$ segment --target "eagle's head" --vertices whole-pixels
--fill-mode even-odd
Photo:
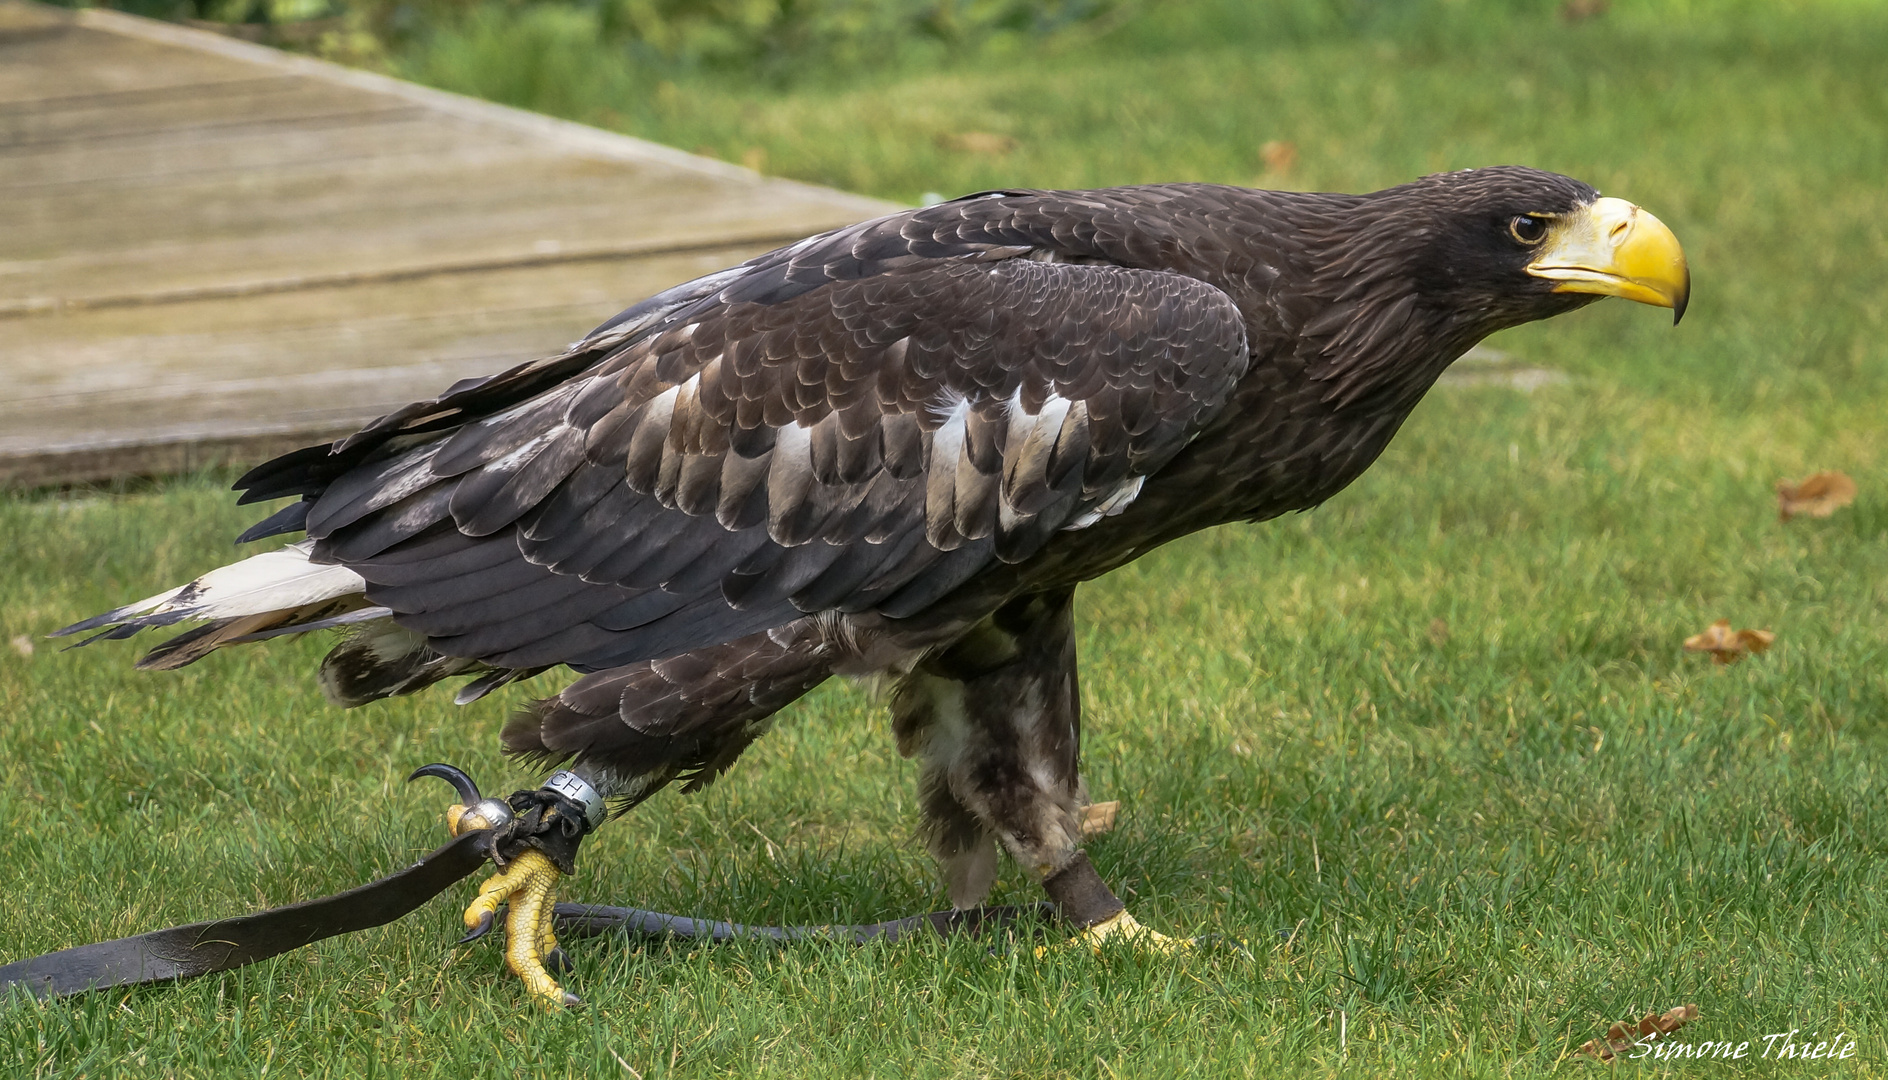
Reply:
[[[1533,321],[1608,295],[1673,309],[1675,322],[1683,316],[1691,283],[1684,253],[1672,231],[1650,213],[1623,199],[1602,196],[1586,183],[1530,168],[1502,166],[1435,175],[1380,193],[1390,214],[1428,221],[1414,255],[1416,286],[1425,299],[1461,310],[1485,312],[1507,322]]]
[[[1312,293],[1326,305],[1301,328],[1307,345],[1320,356],[1313,373],[1333,385],[1328,400],[1351,403],[1382,397],[1412,403],[1447,363],[1493,331],[1559,315],[1609,295],[1672,309],[1681,318],[1689,298],[1690,278],[1684,253],[1672,231],[1651,214],[1624,199],[1605,197],[1578,180],[1528,167],[1500,166],[1434,175],[1365,196],[1313,196],[1321,222],[1312,231],[1323,244]]]

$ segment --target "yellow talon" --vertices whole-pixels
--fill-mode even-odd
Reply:
[[[1144,926],[1134,919],[1125,909],[1117,914],[1084,930],[1071,939],[1064,947],[1086,946],[1098,954],[1105,943],[1118,943],[1165,955],[1172,955],[1190,952],[1194,947],[1193,940],[1165,935]],[[1038,958],[1046,955],[1049,947],[1043,946],[1036,950]]]
[[[514,861],[507,869],[491,876],[481,884],[478,895],[464,913],[464,921],[468,930],[482,936],[483,932],[488,929],[499,908],[519,892],[533,886],[533,873],[541,862],[550,874],[555,875],[555,869],[541,853],[532,851]],[[507,930],[512,925],[508,919]]]
[[[539,955],[547,958],[559,947],[554,932],[554,917],[555,895],[554,891],[547,895],[547,899],[540,912],[536,930],[537,937],[536,944]]]
[[[570,1007],[581,1003],[579,997],[562,989],[546,969],[545,960],[558,947],[552,928],[559,871],[543,853],[530,849],[512,860],[510,866],[485,881],[463,917],[471,936],[479,935],[492,924],[499,906],[507,903],[505,956],[508,968],[525,982],[528,992],[545,1004]]]
[[[570,967],[557,943],[554,926],[557,883],[562,875],[551,858],[536,850],[526,850],[482,883],[474,900],[465,910],[463,920],[468,932],[462,941],[475,940],[491,930],[501,906],[507,906],[505,956],[508,969],[523,980],[529,993],[543,1004],[568,1007],[582,1003],[577,996],[564,990],[547,969],[547,964],[564,972]],[[462,800],[447,809],[447,826],[454,836],[501,827],[514,820],[514,808],[503,800],[481,798],[476,785],[461,769],[438,763],[418,768],[409,779],[431,776],[449,781]],[[563,797],[579,797],[591,826],[602,818],[602,796],[576,775],[560,773],[552,777],[546,790]]]

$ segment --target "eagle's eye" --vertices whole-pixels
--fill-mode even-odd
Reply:
[[[1545,238],[1548,228],[1548,222],[1541,217],[1530,215],[1518,215],[1509,220],[1508,226],[1511,234],[1517,241],[1527,245],[1537,244]]]

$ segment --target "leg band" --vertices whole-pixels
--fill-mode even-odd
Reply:
[[[1060,914],[1078,927],[1084,929],[1105,921],[1125,910],[1125,906],[1102,880],[1084,852],[1077,852],[1074,857],[1063,869],[1044,879],[1043,887]]]

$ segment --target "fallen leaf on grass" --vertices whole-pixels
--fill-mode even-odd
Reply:
[[[1120,805],[1118,800],[1090,804],[1084,808],[1082,814],[1081,831],[1084,838],[1092,837],[1108,833],[1115,827]]]
[[[1017,140],[1009,136],[987,132],[969,131],[943,137],[940,141],[948,148],[975,154],[998,156],[1009,153],[1017,148],[1018,144]]]
[[[1267,176],[1284,178],[1292,172],[1298,160],[1299,153],[1294,143],[1282,140],[1270,140],[1261,145],[1259,152]]]
[[[1732,631],[1729,619],[1719,619],[1702,632],[1686,639],[1683,646],[1687,651],[1710,652],[1718,664],[1731,664],[1746,654],[1761,654],[1769,648],[1775,639],[1775,634],[1767,630],[1745,629]]]
[[[1836,510],[1853,503],[1858,489],[1851,478],[1839,471],[1825,471],[1814,474],[1795,484],[1784,482],[1777,485],[1780,520],[1786,522],[1798,514],[1819,518],[1829,517]]]
[[[1561,16],[1566,22],[1575,23],[1603,15],[1610,9],[1610,0],[1564,0],[1560,9]]]
[[[33,640],[28,635],[20,635],[12,638],[10,642],[11,648],[19,655],[23,657],[32,657],[36,650]]]
[[[1578,1048],[1575,1054],[1591,1056],[1600,1061],[1610,1063],[1622,1052],[1642,1042],[1655,1041],[1676,1031],[1700,1015],[1696,1004],[1687,1004],[1672,1009],[1663,1014],[1648,1013],[1634,1025],[1631,1021],[1613,1024],[1604,1037],[1592,1039]]]

